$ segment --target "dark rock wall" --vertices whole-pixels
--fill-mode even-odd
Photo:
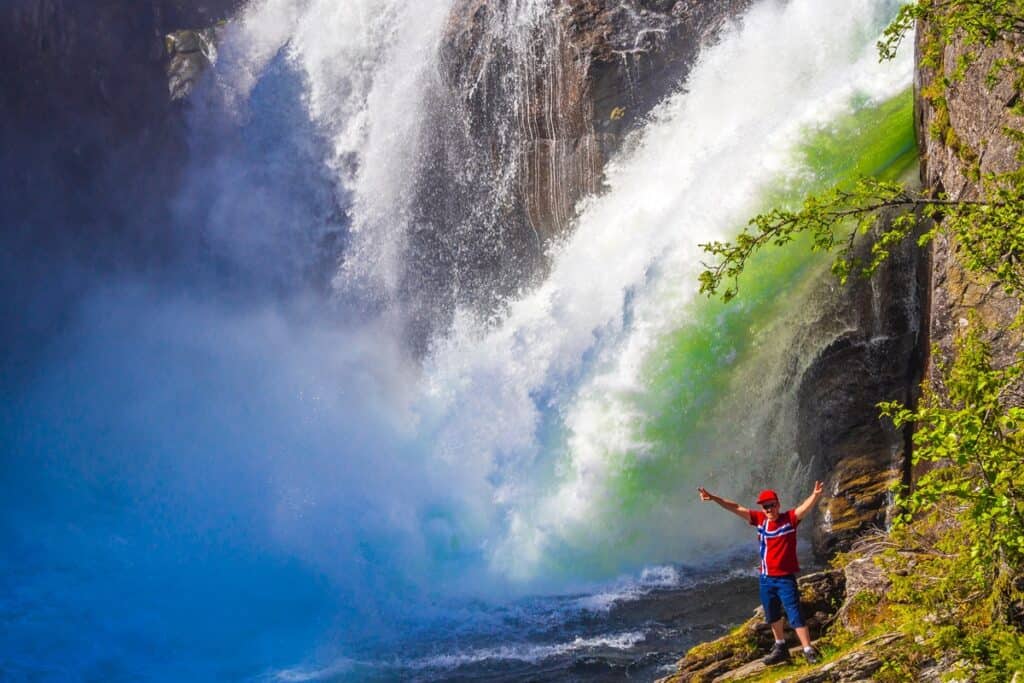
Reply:
[[[572,218],[575,201],[599,188],[604,163],[655,104],[680,85],[702,46],[713,40],[728,19],[738,16],[751,0],[558,0],[553,14],[534,24],[530,55],[519,54],[498,32],[505,4],[494,0],[461,0],[454,6],[444,41],[442,66],[446,83],[466,105],[470,138],[482,141],[501,129],[511,113],[515,128],[505,149],[492,147],[494,163],[511,162],[518,168],[516,183],[530,228],[541,243],[565,231]]]
[[[929,250],[919,250],[909,241],[870,283],[852,283],[843,294],[835,314],[851,317],[851,330],[828,345],[803,378],[800,393],[800,452],[826,479],[830,489],[821,506],[822,515],[814,537],[817,551],[827,554],[842,548],[866,528],[885,525],[887,490],[892,482],[909,476],[910,433],[899,433],[878,420],[875,404],[883,400],[915,401],[919,381],[926,375],[938,379],[930,349],[933,343],[941,359],[950,359],[956,332],[975,315],[986,325],[997,362],[1009,362],[1020,350],[1024,336],[1010,327],[1020,308],[1020,302],[962,267],[955,242],[940,232]],[[961,80],[950,78],[943,112],[924,95],[940,75],[949,78],[966,47],[958,40],[942,46],[942,62],[935,70],[922,65],[923,43],[931,38],[927,24],[917,31],[916,113],[921,179],[925,188],[958,199],[977,199],[982,193],[978,174],[1007,172],[1018,167],[1017,146],[1002,132],[1007,125],[1020,129],[1024,123],[1009,110],[1019,95],[1007,79],[991,86],[985,81],[994,63],[1010,54],[1005,44],[983,50]]]
[[[91,116],[101,118],[109,125],[131,133],[160,123],[169,100],[163,72],[166,66],[165,34],[177,29],[211,26],[242,5],[242,0],[197,0],[193,2],[162,0],[131,2],[82,3],[69,0],[8,0],[0,10],[0,20],[9,33],[0,44],[0,58],[6,66],[0,76],[0,101],[7,124],[45,126]]]
[[[0,248],[0,318],[5,342],[4,371],[20,365],[57,326],[97,272],[147,266],[165,259],[174,242],[168,233],[161,199],[171,194],[184,153],[182,108],[172,104],[168,85],[165,34],[180,27],[207,26],[227,16],[242,0],[149,1],[87,3],[74,0],[9,0],[0,7],[0,24],[6,31],[0,47],[0,192],[3,220]]]
[[[813,475],[826,483],[826,493],[820,504],[814,534],[814,550],[824,557],[849,547],[850,542],[867,529],[886,527],[891,485],[902,480],[908,435],[879,417],[878,402],[897,400],[907,405],[916,400],[927,343],[924,324],[927,308],[928,257],[912,239],[906,239],[871,279],[851,278],[828,303],[813,328],[835,329],[840,320],[842,331],[826,343],[801,379],[798,394],[798,451],[802,461],[810,464]],[[861,258],[866,258],[870,243],[866,240],[859,246]]]
[[[841,314],[855,316],[852,331],[837,338],[825,349],[803,379],[800,394],[800,453],[826,477],[829,487],[815,536],[815,548],[824,555],[846,547],[859,533],[872,526],[885,526],[888,485],[909,477],[910,433],[898,433],[877,419],[876,402],[896,399],[905,403],[916,400],[917,385],[924,376],[939,380],[930,350],[933,343],[942,361],[951,357],[955,335],[975,315],[985,324],[997,363],[1007,363],[1020,351],[1024,335],[1010,326],[1020,309],[1020,302],[962,267],[956,242],[940,232],[925,254],[909,243],[870,283],[870,293],[860,284],[844,293]],[[955,199],[975,199],[981,196],[980,174],[1005,172],[1018,168],[1017,147],[1002,130],[1008,126],[1020,129],[1024,123],[1009,110],[1020,95],[1006,78],[993,86],[985,81],[994,63],[1010,54],[1006,44],[983,49],[961,80],[951,76],[966,47],[959,39],[941,46],[941,62],[935,69],[922,64],[925,41],[931,40],[930,26],[919,26],[916,38],[917,59],[915,124],[918,136],[922,186]],[[945,111],[925,97],[940,76],[950,79],[943,98]]]

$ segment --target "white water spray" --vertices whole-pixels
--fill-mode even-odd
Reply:
[[[855,95],[880,102],[905,88],[911,77],[911,59],[905,52],[896,63],[878,64],[873,39],[892,11],[892,3],[865,0],[834,7],[817,2],[761,3],[701,59],[689,78],[687,90],[665,103],[648,126],[637,149],[610,166],[608,193],[585,202],[573,236],[554,255],[552,272],[542,286],[512,304],[501,322],[484,330],[468,316],[462,317],[427,366],[427,390],[431,411],[443,406],[436,452],[447,458],[458,452],[484,475],[497,479],[494,501],[508,512],[508,529],[491,557],[496,568],[513,576],[531,577],[551,550],[601,544],[629,532],[616,517],[615,482],[629,458],[644,458],[651,446],[639,432],[644,419],[630,398],[647,390],[640,371],[651,347],[672,330],[687,324],[687,304],[695,294],[702,242],[726,238],[755,211],[767,185],[801,172],[793,155],[802,130],[821,125],[848,110]],[[665,553],[648,560],[682,558],[697,540],[711,541],[721,530],[716,526],[672,532],[687,506],[677,503],[644,516],[641,532],[652,534],[646,550]],[[536,460],[550,457],[538,436],[547,412],[561,415],[567,436],[553,481],[537,481]],[[697,462],[692,477],[676,484],[688,492],[714,464]],[[625,321],[628,298],[633,319]]]
[[[757,208],[767,188],[805,173],[793,152],[805,131],[825,124],[863,101],[881,101],[904,89],[910,81],[911,59],[905,52],[893,63],[878,64],[873,43],[897,4],[891,0],[857,0],[841,3],[760,1],[698,60],[684,91],[667,100],[651,118],[634,148],[607,168],[608,191],[583,202],[574,232],[552,252],[550,273],[542,284],[511,302],[497,319],[482,321],[469,310],[457,313],[450,331],[436,339],[420,374],[415,427],[425,466],[458,474],[459,520],[447,529],[465,547],[476,548],[498,574],[523,579],[537,576],[554,555],[616,545],[617,539],[648,533],[651,539],[637,546],[642,556],[622,559],[620,565],[688,559],[695,544],[727,546],[735,536],[713,525],[680,533],[671,520],[684,515],[688,504],[652,500],[651,512],[631,521],[618,518],[619,479],[633,461],[665,456],[642,433],[647,416],[634,399],[648,391],[643,369],[652,349],[670,332],[688,324],[703,241],[728,238]],[[272,51],[284,49],[307,80],[306,105],[312,119],[327,132],[333,146],[328,157],[340,192],[350,193],[351,243],[338,282],[343,291],[357,281],[389,298],[397,287],[399,263],[411,224],[410,211],[423,131],[423,102],[429,89],[437,86],[436,50],[449,8],[442,4],[392,0],[363,0],[343,10],[329,1],[264,0],[248,10],[233,44],[253,44],[247,67],[227,72],[240,93],[247,90]],[[715,463],[697,459],[679,489],[686,490],[710,472]],[[509,18],[520,12],[527,27],[544,2],[509,5]],[[738,438],[733,449],[757,447]],[[743,476],[729,482],[746,487]]]

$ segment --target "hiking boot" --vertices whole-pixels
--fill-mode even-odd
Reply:
[[[803,650],[803,655],[806,660],[808,664],[816,664],[821,661],[821,656],[819,651],[811,645],[808,649]]]
[[[790,661],[790,654],[788,649],[785,644],[780,644],[776,643],[768,655],[763,658],[762,661],[765,665],[772,665]]]

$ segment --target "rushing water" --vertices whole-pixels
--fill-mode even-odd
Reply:
[[[684,88],[664,101],[607,171],[607,189],[583,201],[571,233],[549,249],[545,279],[482,309],[455,295],[424,352],[410,353],[407,322],[438,301],[428,297],[408,306],[416,275],[417,184],[437,107],[437,43],[449,10],[447,3],[404,0],[268,0],[253,3],[226,31],[217,68],[192,112],[194,163],[174,204],[178,226],[214,267],[183,264],[158,277],[108,281],[77,311],[36,375],[12,392],[3,419],[6,453],[0,533],[0,671],[13,680],[364,680],[463,678],[614,678],[629,670],[649,678],[690,643],[741,617],[755,597],[741,568],[749,531],[696,502],[697,483],[741,497],[768,480],[791,500],[802,493],[810,466],[795,459],[793,383],[829,330],[810,330],[821,263],[800,247],[758,259],[729,307],[695,296],[702,242],[732,236],[756,211],[857,173],[899,173],[911,160],[910,55],[879,65],[873,44],[897,3],[886,0],[758,2],[701,55]],[[544,1],[508,2],[502,30],[530,29],[549,11]],[[329,302],[304,285],[336,251],[342,254]],[[483,201],[461,219],[490,225]]]

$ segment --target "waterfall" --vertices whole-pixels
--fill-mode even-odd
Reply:
[[[216,69],[197,90],[190,113],[193,158],[172,204],[175,226],[195,246],[195,259],[152,277],[111,278],[71,317],[37,377],[14,399],[2,425],[15,458],[3,490],[11,508],[0,526],[13,551],[1,562],[18,590],[0,590],[14,613],[38,615],[9,629],[13,665],[29,672],[52,656],[63,662],[54,676],[88,670],[100,677],[206,679],[294,664],[325,642],[346,655],[376,657],[395,641],[436,636],[436,619],[505,638],[514,619],[465,600],[571,592],[632,573],[647,588],[681,572],[659,565],[702,567],[750,540],[744,528],[698,508],[694,487],[701,484],[741,497],[769,480],[792,501],[813,465],[795,457],[795,382],[831,329],[808,330],[821,300],[822,261],[796,248],[757,259],[737,301],[727,306],[697,296],[702,243],[734,236],[752,214],[836,179],[808,150],[837,123],[904,94],[911,81],[911,54],[878,64],[874,42],[899,3],[895,0],[759,0],[703,50],[686,78],[636,129],[608,164],[584,125],[565,117],[575,54],[564,33],[565,3],[549,0],[423,2],[414,0],[255,0],[221,32]],[[341,658],[317,673],[279,672],[283,681],[342,676],[359,666]],[[580,640],[595,646],[631,647],[644,637],[630,631]],[[523,656],[573,650],[559,645],[481,650]],[[196,653],[158,674],[151,652]],[[540,629],[551,614],[515,607],[514,616]],[[54,632],[57,655],[40,649]],[[482,7],[468,26],[455,21]]]
[[[553,576],[603,575],[649,562],[695,557],[736,543],[736,533],[712,522],[679,534],[674,520],[693,515],[691,489],[702,480],[743,493],[775,469],[774,484],[794,496],[809,466],[795,461],[794,381],[810,358],[787,355],[748,329],[709,337],[715,346],[673,362],[679,338],[737,316],[779,317],[770,333],[783,349],[799,344],[800,320],[774,299],[800,282],[801,265],[775,274],[775,283],[750,283],[758,293],[723,311],[694,299],[702,242],[728,238],[781,187],[795,197],[811,186],[815,169],[799,159],[799,142],[848,112],[872,106],[898,94],[910,80],[911,58],[878,65],[873,42],[893,10],[892,1],[862,0],[829,10],[805,1],[758,3],[701,56],[683,88],[654,110],[635,141],[607,167],[607,190],[587,195],[569,232],[541,240],[526,202],[560,203],[538,191],[537,177],[548,175],[545,192],[557,192],[565,156],[547,152],[530,158],[551,164],[546,170],[520,168],[526,146],[554,138],[564,118],[566,51],[556,21],[561,10],[543,0],[446,6],[390,0],[365,0],[342,11],[334,3],[267,0],[253,5],[226,38],[219,88],[242,105],[275,54],[301,76],[307,114],[329,146],[325,158],[340,205],[345,205],[349,240],[333,285],[341,300],[364,296],[379,302],[381,330],[401,347],[401,337],[429,335],[414,372],[398,379],[402,404],[382,409],[400,422],[401,443],[431,480],[456,482],[441,497],[402,505],[445,572],[481,560],[495,575],[524,581]],[[522,277],[519,249],[546,260],[538,278]],[[673,410],[680,425],[669,441],[657,432]],[[398,368],[408,361],[372,355],[370,364]],[[467,48],[462,32],[483,33]],[[490,146],[480,150],[481,130],[489,133]],[[656,364],[674,363],[678,377]]]

